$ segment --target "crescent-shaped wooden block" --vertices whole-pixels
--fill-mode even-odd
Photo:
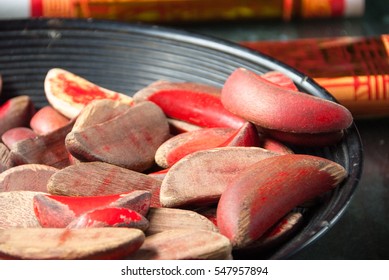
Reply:
[[[221,88],[198,83],[184,82],[172,82],[163,80],[159,80],[142,89],[135,93],[133,97],[135,103],[148,100],[153,102],[160,106],[166,115],[170,118],[181,120],[201,127],[231,127],[237,129],[244,124],[245,120],[233,114],[224,108],[220,99]]]
[[[100,196],[63,196],[47,194],[37,194],[33,199],[34,212],[39,222],[42,227],[58,228],[62,228],[66,227],[77,218],[86,213],[96,209],[107,208],[124,208],[131,209],[144,216],[148,213],[151,194],[146,191],[131,191],[131,192],[119,194]]]
[[[246,246],[259,238],[272,226],[291,210],[304,202],[324,194],[339,185],[347,177],[347,172],[344,167],[330,160],[315,156],[299,154],[291,154],[277,156],[259,161],[243,171],[232,180],[220,197],[217,209],[217,222],[220,232],[229,238],[235,248],[241,248]]]
[[[216,203],[230,182],[239,172],[245,169],[252,164],[265,158],[276,156],[279,154],[257,147],[221,147],[218,148],[200,151],[191,154],[183,158],[171,167],[166,174],[162,182],[160,192],[160,201],[162,206],[167,207],[178,207],[190,205],[200,205]]]
[[[146,101],[133,106],[123,113],[107,121],[90,126],[80,130],[73,130],[66,136],[65,143],[66,147],[71,154],[82,161],[100,161],[113,164],[136,171],[143,171],[153,166],[156,151],[160,145],[170,137],[169,125],[166,117],[160,108],[152,102]]]
[[[224,236],[216,232],[204,230],[182,229],[164,231],[147,237],[146,237],[145,241],[139,250],[138,250],[133,254],[128,256],[126,259],[137,260],[211,260],[227,260],[232,259],[232,247],[230,241]]]
[[[44,82],[44,89],[46,97],[51,106],[70,119],[75,118],[86,105],[93,100],[102,99],[110,99],[119,101],[130,105],[134,103],[131,97],[125,94],[116,92],[97,85],[80,76],[61,68],[52,68],[47,73]]]
[[[0,259],[50,260],[79,260],[83,259],[90,260],[98,260],[103,259],[107,260],[114,259],[121,259],[137,251],[144,242],[145,236],[141,230],[132,228],[120,228],[109,227],[105,228],[62,229],[54,228],[17,228],[0,230]]]
[[[340,104],[321,98],[279,86],[265,79],[259,75],[249,70],[242,68],[237,68],[227,79],[224,84],[222,89],[221,98],[222,103],[227,110],[263,128],[295,133],[324,133],[340,131],[349,127],[353,123],[353,118],[349,110]]]
[[[160,180],[139,172],[120,167],[115,165],[102,162],[82,162],[67,167],[60,170],[51,176],[47,184],[48,193],[66,196],[101,196],[121,194],[136,190],[148,191],[152,194],[151,205],[159,204],[159,189],[161,184]]]

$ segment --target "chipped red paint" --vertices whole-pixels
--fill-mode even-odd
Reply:
[[[132,227],[136,228],[145,229],[148,227],[149,223],[147,219],[137,212],[133,210],[127,208],[107,207],[93,210],[85,213],[76,219],[71,222],[68,226],[68,228],[80,228],[103,227]]]
[[[77,216],[91,209],[107,205],[119,199],[124,195],[120,194],[114,194],[116,195],[98,196],[86,196],[82,197],[82,196],[78,197],[74,196],[47,195],[46,196],[68,206],[71,211]]]
[[[98,209],[92,211],[84,214],[88,217],[88,221],[85,225],[90,227],[92,223],[97,221],[102,222],[110,226],[113,226],[121,224],[128,224],[142,220],[143,217],[138,213],[132,210],[125,208],[104,208]]]
[[[66,94],[72,98],[73,102],[77,103],[86,104],[93,100],[107,98],[107,93],[102,90],[98,86],[94,85],[90,85],[82,87],[77,83],[71,80],[67,79],[65,74],[57,74],[56,78],[52,78],[52,82],[56,83],[57,81],[61,81],[59,87],[63,88],[63,90]],[[109,97],[110,99],[115,100],[119,100],[119,93],[113,93],[114,95]]]

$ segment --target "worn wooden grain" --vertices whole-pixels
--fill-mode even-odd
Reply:
[[[49,179],[58,169],[54,167],[46,165],[40,164],[25,164],[16,166],[9,169],[0,174],[0,191],[29,191],[48,192],[47,187],[47,183]]]
[[[165,207],[177,207],[187,205],[195,205],[208,204],[217,202],[220,196],[232,179],[241,171],[251,165],[263,159],[276,156],[276,153],[257,147],[223,147],[201,151],[191,154],[183,158],[170,168],[162,182],[160,194],[161,205]]]
[[[146,101],[135,106],[123,113],[108,121],[88,127],[82,130],[77,131],[73,131],[66,136],[66,147],[72,155],[84,161],[102,161],[137,171],[143,171],[153,166],[155,153],[158,147],[166,140],[170,137],[169,126],[166,118],[161,109],[156,105],[151,102]]]
[[[107,121],[123,113],[129,109],[130,105],[122,102],[109,99],[97,99],[99,100],[94,100],[89,103],[82,109],[77,118],[73,127],[73,131],[81,130],[88,127]]]
[[[13,165],[12,161],[10,157],[10,151],[6,145],[2,143],[0,143],[0,173],[12,167]]]
[[[136,251],[144,243],[144,235],[142,231],[137,229],[123,228],[95,228],[73,229],[37,228],[28,228],[22,229],[9,229],[0,231],[0,258],[5,259],[47,260],[54,260],[103,259],[119,259]]]
[[[69,165],[69,153],[65,145],[65,136],[71,131],[74,121],[71,121],[65,126],[54,131],[53,132],[30,139],[23,140],[14,144],[11,150],[11,158],[15,165],[28,164],[43,164],[59,168],[63,168]]]
[[[141,190],[148,191],[152,194],[151,205],[159,204],[159,189],[161,181],[145,174],[117,166],[112,164],[101,162],[82,162],[67,167],[55,173],[49,180],[47,186],[49,193],[60,195],[73,196],[99,196],[126,193],[135,190]]]
[[[206,230],[218,232],[218,228],[208,219],[204,216],[195,212],[195,211],[183,209],[173,208],[150,208],[149,212],[146,217],[150,223],[149,227],[146,232],[146,235],[150,235],[169,230],[179,229]]]
[[[15,127],[29,127],[29,122],[32,116],[35,112],[34,104],[31,99],[28,95],[22,95],[20,96],[12,97],[0,106],[0,135],[1,135],[8,130]]]
[[[162,232],[146,237],[145,241],[141,247],[135,253],[128,256],[127,259],[138,260],[187,260],[192,259],[225,260],[232,259],[232,247],[228,239],[224,236],[216,232],[204,230],[183,229],[179,230],[177,229]]]
[[[41,227],[39,222],[35,215],[33,207],[33,200],[34,196],[38,194],[42,194],[41,192],[23,191],[13,191],[11,192],[0,192],[0,229],[15,228],[15,227],[28,228],[32,228]]]

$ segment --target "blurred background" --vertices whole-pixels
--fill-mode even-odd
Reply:
[[[281,40],[290,40],[300,38],[335,37],[340,36],[369,36],[389,33],[389,3],[384,0],[365,0],[363,12],[352,16],[335,16],[325,15],[304,19],[300,17],[293,18],[289,21],[285,21],[281,19],[272,19],[262,20],[258,19],[234,21],[226,21],[211,23],[210,22],[194,24],[185,27],[198,32],[199,32],[236,41]],[[362,1],[355,1],[349,0],[350,3]],[[183,24],[178,24],[178,26],[186,26]]]

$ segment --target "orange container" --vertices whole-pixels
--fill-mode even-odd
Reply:
[[[225,20],[258,19],[282,19],[286,21],[296,18],[307,18],[361,16],[364,12],[365,0],[211,0],[92,0],[27,0],[25,1],[2,1],[0,12],[0,18],[31,17],[68,17],[106,19],[125,21],[136,21],[160,23],[175,22],[183,22]]]

